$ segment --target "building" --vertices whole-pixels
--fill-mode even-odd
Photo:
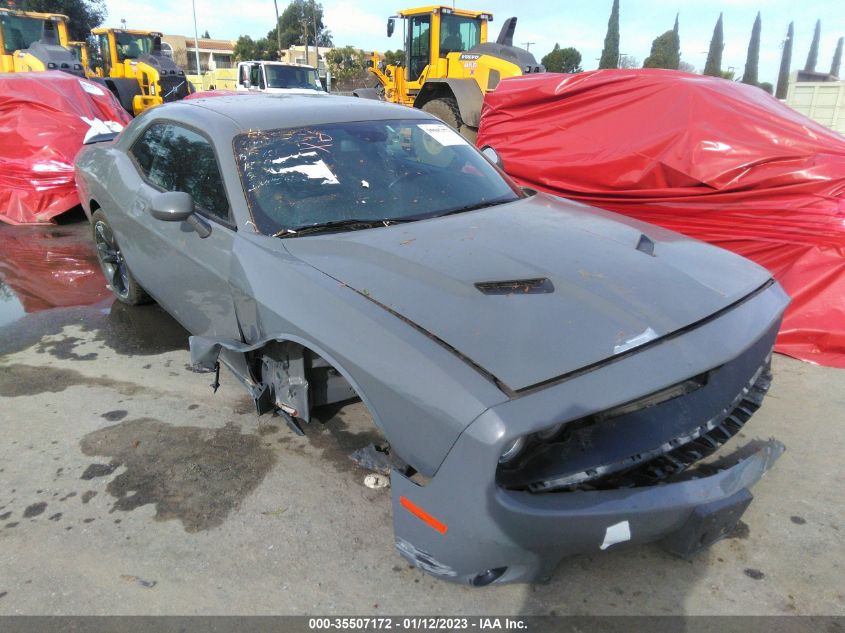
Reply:
[[[232,68],[236,66],[234,59],[234,51],[235,41],[203,38],[198,39],[200,63],[202,73],[219,69]],[[178,65],[185,70],[186,74],[194,75],[198,74],[196,66],[196,52],[195,41],[193,37],[178,35],[162,35],[162,47],[164,54],[171,56]]]
[[[280,61],[287,63],[305,64],[313,66],[318,69],[318,74],[322,77],[326,76],[327,66],[325,57],[327,53],[334,49],[327,47],[320,47],[308,46],[308,58],[306,61],[306,53],[304,45],[297,45],[281,51]]]

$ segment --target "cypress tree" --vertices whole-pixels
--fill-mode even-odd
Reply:
[[[753,27],[746,60],[745,69],[742,79],[743,84],[758,85],[758,73],[761,31],[761,15],[758,11]]]
[[[775,95],[778,99],[785,99],[787,94],[792,52],[794,33],[794,24],[792,21],[789,25],[786,39],[783,45],[783,49],[776,90]]]
[[[619,31],[619,0],[613,0],[612,11],[608,23],[608,27],[600,60],[599,69],[618,68],[620,36]]]
[[[804,70],[808,72],[814,72],[816,68],[819,48],[820,40],[820,20],[817,20],[812,41],[805,66]]]
[[[675,35],[675,46],[674,55],[677,59],[680,65],[680,59],[681,53],[680,49],[679,26],[679,13],[676,13],[676,17],[673,30]]]
[[[841,64],[843,49],[843,37],[840,37],[837,43],[831,67],[830,74],[836,77],[840,76],[839,75]]]
[[[714,29],[703,74],[712,76],[721,77],[721,67],[722,55],[724,47],[723,20],[721,12]]]

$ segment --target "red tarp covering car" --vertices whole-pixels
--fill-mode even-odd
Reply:
[[[118,131],[132,119],[105,86],[58,71],[49,72],[0,74],[0,221],[14,224],[43,223],[79,204],[73,176],[73,162],[86,137],[101,132]]]
[[[502,159],[506,171],[522,184],[631,216],[730,249],[768,268],[792,297],[775,350],[811,362],[845,368],[845,138],[795,112],[760,89],[720,79],[664,70],[612,70],[566,75],[544,74],[505,80],[485,98],[477,146],[492,146]]]

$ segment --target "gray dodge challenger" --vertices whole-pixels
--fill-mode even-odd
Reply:
[[[76,159],[76,179],[104,272],[118,300],[132,305],[155,299],[189,331],[192,367],[217,374],[224,364],[252,394],[258,414],[280,415],[295,432],[308,423],[315,407],[360,397],[386,442],[371,452],[389,467],[396,549],[410,562],[441,579],[475,585],[547,579],[563,556],[656,541],[685,557],[730,533],[752,498],[749,491],[784,450],[776,440],[726,445],[758,408],[769,386],[772,348],[788,298],[766,270],[730,252],[609,212],[517,187],[499,167],[436,118],[415,109],[367,100],[314,94],[310,96],[230,96],[179,102],[144,111],[116,137],[93,138]]]

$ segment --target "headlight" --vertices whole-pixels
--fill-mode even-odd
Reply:
[[[505,448],[498,460],[500,464],[505,464],[514,460],[525,446],[526,440],[524,435],[513,440],[505,446]]]

